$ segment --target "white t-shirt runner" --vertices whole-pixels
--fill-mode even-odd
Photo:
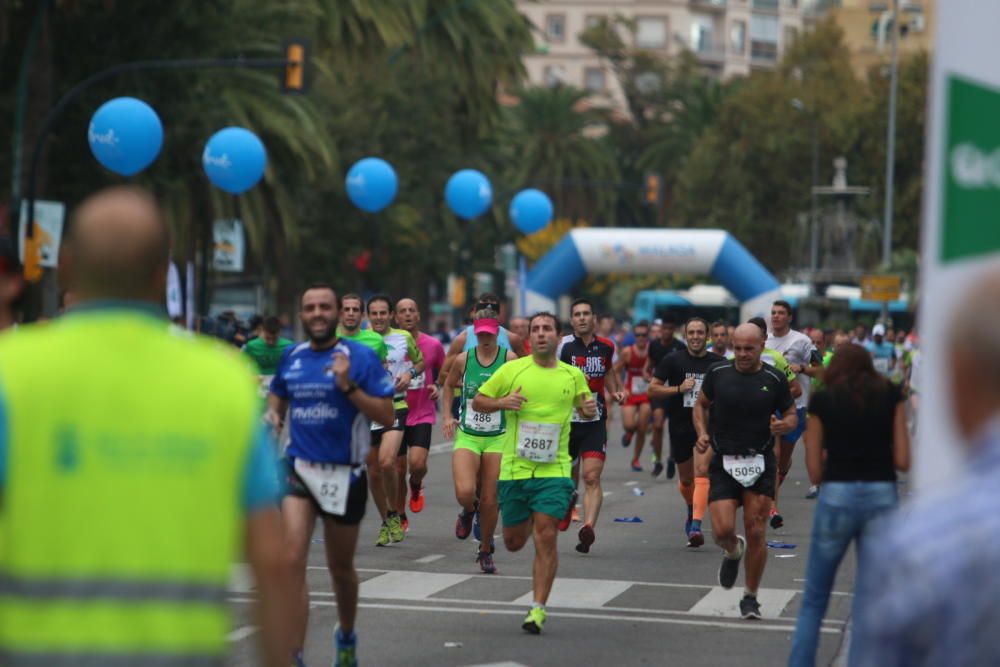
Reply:
[[[789,364],[808,366],[813,355],[818,353],[810,338],[803,333],[792,330],[783,336],[779,337],[770,332],[765,346],[781,353]],[[797,377],[802,390],[801,395],[795,399],[796,408],[805,408],[809,403],[810,379],[805,373],[798,373]]]

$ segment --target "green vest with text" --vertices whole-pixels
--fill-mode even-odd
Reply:
[[[230,627],[224,596],[231,566],[241,553],[245,515],[242,499],[258,404],[251,365],[210,340],[167,329],[168,322],[134,310],[117,309],[76,312],[49,324],[25,327],[0,337],[0,391],[7,446],[6,476],[0,491],[0,665],[221,664]]]

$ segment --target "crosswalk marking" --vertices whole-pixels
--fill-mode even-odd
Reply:
[[[424,600],[445,589],[468,580],[476,575],[396,571],[388,571],[383,574],[362,582],[360,588],[360,597],[365,598],[408,600]]]
[[[706,616],[732,617],[739,614],[739,602],[743,595],[742,589],[735,588],[727,590],[717,586],[712,588],[710,592],[698,601],[688,612],[693,615]],[[767,619],[777,619],[798,591],[779,589],[760,589],[756,595],[761,606],[762,616]]]
[[[439,560],[446,556],[442,554],[431,554],[414,560],[415,563],[426,564]]]
[[[556,607],[579,608],[600,608],[632,587],[632,582],[605,580],[564,578],[556,578],[546,606]],[[533,593],[529,591],[513,602],[520,605],[530,605],[533,601]]]

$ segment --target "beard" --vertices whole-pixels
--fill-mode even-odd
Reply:
[[[321,346],[330,342],[335,336],[339,321],[338,318],[333,318],[330,322],[327,328],[319,332],[314,331],[312,326],[306,326],[306,332],[311,342]]]

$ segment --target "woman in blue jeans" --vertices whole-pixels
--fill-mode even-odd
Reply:
[[[909,466],[909,442],[902,391],[875,370],[870,354],[862,347],[849,343],[837,347],[823,378],[824,388],[813,395],[809,404],[806,434],[806,461],[811,484],[821,484],[815,514],[802,603],[794,636],[789,666],[814,666],[821,624],[827,608],[837,569],[852,540],[861,540],[868,523],[897,504],[896,470],[905,471]],[[858,562],[859,571],[865,563]]]

